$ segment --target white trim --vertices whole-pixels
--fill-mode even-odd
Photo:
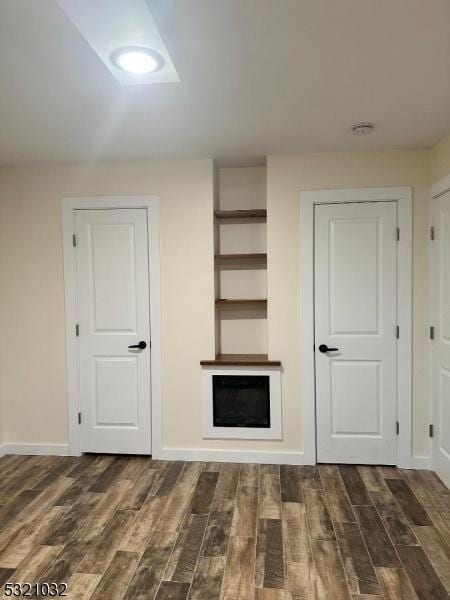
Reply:
[[[246,462],[262,464],[280,464],[303,465],[312,463],[305,462],[304,454],[297,452],[280,452],[233,450],[207,449],[195,449],[173,448],[166,447],[159,450],[158,459],[165,460],[205,461],[212,462],[235,462],[242,463]],[[11,454],[30,455],[53,455],[66,456],[71,455],[69,444],[52,444],[48,445],[34,444],[17,444],[0,444],[0,456]]]
[[[149,244],[150,310],[151,344],[151,392],[152,414],[152,455],[158,458],[162,447],[162,361],[161,336],[160,257],[159,208],[159,197],[147,195],[145,196],[121,196],[63,197],[61,201],[62,209],[65,297],[68,402],[69,436],[70,455],[78,456],[81,454],[80,433],[78,422],[79,402],[78,367],[78,342],[74,334],[77,321],[75,250],[72,243],[72,236],[74,232],[74,210],[79,209],[127,208],[147,208]]]
[[[430,192],[432,198],[434,199],[445,193],[450,190],[450,174],[434,183],[431,187]]]
[[[158,458],[164,460],[198,461],[217,462],[251,463],[266,464],[278,464],[301,465],[312,464],[305,461],[304,453],[298,452],[281,452],[238,450],[204,449],[171,448],[167,447],[162,449]]]
[[[437,286],[436,279],[437,275],[435,267],[436,262],[434,259],[435,253],[439,249],[430,239],[429,246],[430,286],[429,298],[430,314],[430,324],[435,325],[435,318],[436,304],[435,291]],[[434,183],[431,187],[430,192],[430,225],[436,226],[434,219],[434,201],[444,194],[450,191],[450,174]],[[430,339],[430,358],[429,362],[430,382],[430,418],[429,422],[439,427],[439,415],[435,415],[435,393],[434,370],[434,345]],[[430,468],[437,472],[446,485],[450,487],[450,477],[447,464],[443,465],[435,449],[436,438],[430,438],[431,454]]]
[[[397,263],[397,321],[400,328],[400,337],[397,341],[397,403],[398,419],[400,426],[397,449],[397,466],[404,468],[413,468],[413,455],[412,435],[413,428],[412,417],[412,300],[413,296],[412,283],[412,250],[413,246],[412,231],[412,195],[411,188],[405,188],[403,198],[400,194],[396,197],[398,208],[398,225],[400,229],[400,239],[398,244]]]
[[[5,443],[0,448],[0,456],[5,455],[45,455],[66,456],[70,456],[70,451],[69,444],[41,444],[19,443]]]
[[[411,469],[426,470],[431,468],[432,461],[431,456],[425,456],[413,455],[410,460],[410,463],[409,468]]]
[[[403,468],[413,468],[415,461],[412,455],[412,191],[410,187],[373,188],[306,191],[300,193],[300,213],[301,317],[301,357],[300,372],[303,407],[304,439],[304,457],[307,464],[316,463],[315,377],[315,366],[313,349],[314,339],[314,260],[314,204],[320,204],[357,202],[396,201],[398,206],[398,225],[400,229],[400,240],[398,246],[397,288],[398,306],[398,324],[400,328],[400,338],[397,343],[397,372],[398,416],[400,424],[397,451],[397,465]]]
[[[313,463],[307,461],[304,454],[299,452],[278,452],[235,450],[201,449],[162,448],[157,457],[161,460],[180,460],[191,461],[226,462],[270,464],[308,465]],[[0,446],[0,457],[8,455],[44,455],[67,456],[71,455],[69,444],[45,444],[7,443]],[[430,457],[414,456],[412,460],[414,469],[430,469]]]
[[[433,242],[430,238],[431,227],[434,227],[433,201],[434,197],[430,195],[429,220],[428,224],[429,228],[427,233],[428,243],[428,297],[429,301],[428,308],[428,320],[429,326],[434,325],[434,289],[435,283],[434,279],[435,275],[434,260],[434,256],[435,246]],[[428,354],[427,366],[428,368],[428,386],[428,425],[433,423],[434,403],[433,363],[434,361],[433,353],[434,349],[433,342],[428,332],[427,338]],[[428,435],[427,440],[427,448],[430,455],[430,463],[428,468],[433,468],[437,467],[434,463],[433,441]],[[436,196],[440,194],[436,187]]]
[[[247,439],[260,440],[265,439],[282,440],[282,407],[281,374],[279,368],[244,367],[228,367],[210,366],[202,368],[203,431],[203,439]],[[213,388],[212,379],[213,375],[236,375],[236,374],[252,376],[269,376],[270,394],[270,427],[264,428],[236,427],[218,427],[213,425]]]

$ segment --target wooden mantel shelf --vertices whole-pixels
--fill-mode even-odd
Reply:
[[[267,306],[267,299],[215,299],[215,305],[226,306],[251,305],[255,305],[263,307]]]
[[[204,360],[200,361],[200,365],[205,366],[259,366],[263,367],[268,366],[281,366],[281,361],[275,360],[269,360],[267,354],[218,354],[215,359],[209,360]]]
[[[238,260],[242,261],[251,260],[267,260],[267,253],[249,253],[247,254],[216,254],[215,256],[216,260]]]
[[[267,209],[247,209],[245,210],[215,210],[214,213],[215,217],[219,219],[265,219],[267,216]]]

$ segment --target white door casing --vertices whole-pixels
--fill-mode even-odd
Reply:
[[[432,261],[433,281],[432,286],[434,339],[432,343],[432,378],[433,400],[433,466],[445,482],[450,486],[450,190],[432,199],[432,218],[434,230],[434,240],[432,248]]]
[[[315,353],[313,349],[315,342],[314,311],[314,214],[316,205],[329,204],[394,201],[397,205],[400,238],[397,244],[397,301],[398,305],[397,320],[400,335],[396,342],[397,366],[397,416],[399,423],[399,432],[397,438],[397,465],[403,468],[429,468],[429,457],[414,455],[412,445],[412,189],[408,187],[386,187],[382,188],[366,188],[332,189],[300,192],[300,225],[300,371],[301,400],[303,409],[304,464],[315,464],[317,459],[316,444],[316,406]]]
[[[82,453],[81,440],[81,426],[78,421],[78,415],[81,410],[80,387],[80,366],[79,339],[76,335],[76,325],[80,322],[77,299],[77,272],[76,257],[77,249],[73,244],[73,236],[75,232],[75,216],[78,210],[144,209],[146,216],[146,225],[148,240],[148,256],[150,287],[151,359],[151,397],[151,451],[154,458],[162,458],[163,450],[162,423],[162,370],[161,329],[160,262],[159,197],[150,195],[131,195],[129,196],[91,196],[63,197],[61,201],[64,260],[65,309],[66,317],[66,332],[69,450],[70,455],[78,456]]]
[[[315,316],[316,372],[317,448],[318,462],[331,462],[377,464],[396,464],[396,423],[397,417],[396,394],[396,260],[397,206],[395,202],[358,203],[319,205],[315,207]],[[322,344],[339,351],[320,352]]]
[[[81,449],[85,452],[151,454],[150,332],[147,217],[145,209],[114,209],[110,210],[75,210],[77,285],[77,297],[79,320],[79,362],[81,421]],[[142,340],[148,345],[145,349],[129,349],[130,345],[138,344]]]

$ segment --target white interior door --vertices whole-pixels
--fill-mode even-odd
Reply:
[[[147,209],[106,209],[102,210],[75,210],[77,289],[79,324],[79,362],[81,421],[81,452],[151,454],[150,332]],[[146,348],[129,348],[144,341]]]
[[[315,347],[316,375],[317,455],[318,462],[331,462],[377,464],[396,464],[396,254],[397,202],[362,202],[315,205]]]
[[[433,420],[434,428],[433,451],[433,461],[434,467],[445,481],[450,486],[450,191],[433,200],[433,218],[435,230],[435,236],[433,256],[433,266],[434,274],[433,295],[434,299],[433,306],[433,325],[435,329],[433,347]]]

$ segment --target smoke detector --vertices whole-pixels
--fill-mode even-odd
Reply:
[[[367,135],[371,134],[374,128],[374,127],[373,123],[367,122],[363,122],[365,123],[360,123],[353,125],[351,129],[352,129],[353,134],[359,136]]]

